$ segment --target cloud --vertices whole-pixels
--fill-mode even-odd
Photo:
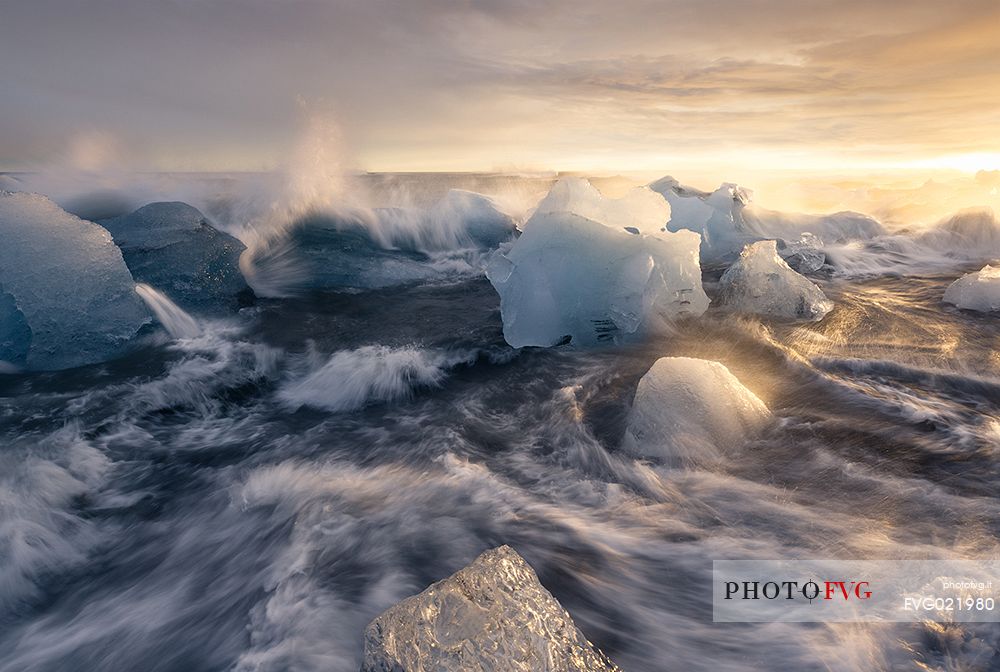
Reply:
[[[298,98],[331,107],[360,163],[372,168],[478,168],[517,163],[586,168],[588,161],[616,167],[722,152],[749,156],[794,152],[858,160],[922,158],[932,154],[1000,150],[1000,134],[993,119],[1000,92],[1000,14],[992,1],[966,0],[951,3],[790,0],[625,0],[615,3],[586,0],[514,1],[378,0],[34,0],[7,8],[0,30],[0,57],[9,70],[0,99],[0,167],[17,167],[44,160],[82,132],[108,132],[138,147],[159,167],[256,167],[274,162],[291,140]]]

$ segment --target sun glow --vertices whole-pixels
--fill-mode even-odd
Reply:
[[[977,152],[942,156],[915,162],[914,167],[922,168],[959,170],[964,172],[973,173],[983,170],[1000,170],[1000,152]]]

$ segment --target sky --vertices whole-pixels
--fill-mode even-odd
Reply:
[[[34,169],[58,161],[95,169],[111,163],[147,170],[258,170],[278,167],[307,127],[320,117],[349,167],[375,171],[569,170],[634,172],[743,171],[753,169],[850,171],[1000,168],[1000,4],[994,0],[618,0],[610,3],[591,0],[0,0],[0,170]]]

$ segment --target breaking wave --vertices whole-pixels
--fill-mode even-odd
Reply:
[[[146,326],[131,351],[103,363],[59,371],[0,370],[0,671],[102,669],[357,670],[364,626],[386,607],[459,569],[486,548],[508,543],[527,559],[591,641],[632,672],[780,669],[868,672],[873,669],[989,670],[997,667],[1000,633],[995,624],[711,624],[709,559],[799,557],[997,557],[1000,407],[996,320],[942,306],[942,295],[968,258],[997,253],[994,216],[969,212],[929,229],[891,230],[860,240],[823,241],[829,268],[814,275],[835,307],[822,321],[803,324],[732,314],[711,305],[703,315],[623,348],[511,348],[504,342],[498,298],[475,264],[492,244],[467,242],[494,230],[474,227],[467,195],[457,195],[462,224],[430,223],[427,215],[448,192],[441,189],[411,210],[362,209],[348,225],[325,213],[287,241],[288,268],[271,265],[276,292],[315,281],[327,242],[349,243],[399,277],[437,264],[446,269],[402,285],[356,288],[312,287],[291,299],[266,298],[222,321],[188,314],[152,287],[138,290],[171,338]],[[655,456],[636,458],[623,443],[639,380],[661,356],[719,361],[772,412],[775,420],[720,459],[677,466]],[[254,244],[231,203],[229,229]],[[706,291],[718,292],[717,278],[705,273]]]
[[[408,399],[421,387],[440,387],[449,369],[459,364],[470,364],[474,359],[474,354],[466,352],[434,352],[413,347],[393,348],[382,346],[365,346],[358,349],[334,353],[325,363],[299,379],[286,383],[278,393],[279,400],[292,410],[305,406],[331,411],[355,410],[371,403],[390,402]]]

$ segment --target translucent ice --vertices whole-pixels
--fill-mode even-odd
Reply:
[[[986,264],[980,271],[967,274],[950,285],[945,292],[943,300],[960,308],[983,312],[1000,311],[1000,266],[994,267]]]
[[[538,210],[525,225],[523,234],[508,248],[494,254],[487,267],[487,276],[500,295],[504,337],[511,346],[551,346],[569,339],[578,345],[619,342],[652,326],[659,319],[704,313],[709,301],[702,288],[698,252],[699,237],[689,232],[644,234],[628,232],[621,225],[628,215],[607,215],[611,225],[569,212],[555,212],[546,207]],[[589,212],[594,216],[604,216],[600,202],[584,201],[583,207],[571,199],[557,206]],[[635,216],[630,220],[649,228]]]
[[[765,404],[739,381],[727,368],[718,362],[682,357],[666,357],[658,360],[640,380],[628,419],[623,448],[633,455],[661,460],[673,466],[683,466],[716,459],[725,452],[758,432],[769,422],[771,415]]]
[[[790,242],[778,241],[778,253],[794,271],[804,274],[813,273],[820,270],[826,262],[826,253],[821,249],[822,243],[812,233],[806,233],[798,240]]]
[[[653,190],[659,192],[669,202],[671,209],[671,218],[667,226],[670,231],[690,230],[702,235],[701,260],[711,262],[727,258],[740,249],[751,236],[743,224],[742,215],[743,208],[751,201],[752,193],[733,184],[725,184],[709,195],[677,184],[673,178],[664,178],[649,186]]]
[[[597,672],[617,670],[616,666],[592,645],[577,628],[568,613],[540,583],[533,569],[511,548],[503,546],[485,552],[465,568],[384,612],[366,628],[362,672],[464,672],[468,671],[493,672],[544,670],[555,672]]]
[[[613,227],[637,230],[641,233],[654,234],[663,231],[671,216],[670,205],[657,193],[646,187],[634,188],[620,199],[606,198],[588,180],[581,178],[563,178],[558,181],[535,209],[535,214],[556,213],[571,213]]]
[[[795,271],[778,255],[775,240],[752,243],[744,249],[739,259],[721,276],[718,301],[739,311],[781,318],[820,321],[833,307],[833,303],[826,298],[821,289],[808,279]]]
[[[0,355],[0,359],[31,369],[61,369],[105,360],[119,353],[140,327],[149,321],[149,313],[135,292],[133,279],[110,235],[101,227],[68,214],[44,196],[34,194],[0,192]]]
[[[240,241],[212,227],[200,211],[182,202],[160,202],[147,205],[128,215],[100,222],[111,233],[135,279],[159,288],[182,307],[193,310],[237,308],[239,294],[250,292],[239,268],[239,258],[245,247]]]
[[[753,191],[734,184],[725,183],[712,193],[703,192],[680,184],[673,177],[666,177],[652,183],[649,188],[659,193],[670,203],[672,216],[667,229],[674,231],[685,229],[702,233],[701,260],[712,264],[732,260],[747,243],[764,240],[800,241],[805,234],[810,234],[819,245],[852,240],[866,240],[885,233],[882,226],[875,220],[863,214],[851,212],[840,212],[828,215],[817,215],[784,213],[757,207],[753,203]]]

